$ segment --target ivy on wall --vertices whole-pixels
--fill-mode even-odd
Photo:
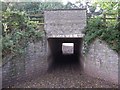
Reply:
[[[90,44],[97,38],[98,38],[108,43],[108,44],[114,51],[119,52],[120,48],[120,29],[119,31],[120,26],[120,22],[113,23],[108,25],[108,24],[106,25],[103,20],[99,17],[96,18],[88,19],[88,22],[85,33],[86,34],[85,37],[85,52],[87,53],[89,49]]]
[[[87,22],[88,22],[87,25],[85,32],[86,36],[85,34],[85,53],[87,53],[89,49],[90,44],[97,38],[98,38],[106,42],[107,44],[108,42],[109,47],[115,51],[118,52],[120,51],[120,18],[119,20],[120,14],[120,6],[119,8],[120,2],[97,2],[92,5],[95,6],[96,6],[98,3],[103,10],[103,14],[99,16],[100,15],[96,16],[92,16],[94,17],[88,19]],[[105,19],[107,18],[115,18],[113,19]]]
[[[38,30],[36,30],[37,24],[29,20],[29,18],[24,14],[26,13],[19,12],[15,12],[7,10],[3,12],[2,15],[2,37],[3,35],[2,40],[2,56],[5,57],[5,55],[10,54],[14,55],[18,54],[22,54],[27,45],[27,43],[32,41],[32,42],[41,38],[43,34],[43,32]]]

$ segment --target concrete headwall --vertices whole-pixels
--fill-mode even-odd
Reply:
[[[44,20],[45,24],[44,27],[47,34],[46,34],[48,37],[54,35],[65,35],[74,34],[72,35],[77,34],[81,34],[81,33],[84,29],[86,25],[86,10],[78,10],[80,9],[74,10],[74,9],[72,10],[59,10],[45,11],[44,14]]]
[[[88,53],[85,58],[85,69],[86,73],[87,73],[92,76],[95,77],[102,79],[118,84],[118,54],[109,48],[109,46],[104,42],[98,39],[96,39],[91,45]]]

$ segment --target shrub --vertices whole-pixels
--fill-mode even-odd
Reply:
[[[108,25],[108,24],[106,25],[100,17],[96,17],[98,18],[89,19],[88,22],[85,32],[86,36],[85,34],[85,44],[84,42],[85,46],[85,53],[87,53],[89,49],[90,44],[97,38],[98,38],[105,41],[106,42],[107,42],[110,47],[111,48],[117,52],[120,50],[120,42],[119,38],[120,40],[120,36],[119,25],[120,23],[116,23],[112,24],[114,23]]]
[[[25,48],[26,48],[28,42],[37,40],[41,38],[43,33],[41,31],[37,30],[36,29],[36,24],[30,21],[28,17],[25,14],[25,13],[18,12],[7,11],[3,12],[2,17],[2,36],[3,34],[2,41],[2,55],[3,57],[8,54],[14,54],[12,55],[21,54],[23,53]]]

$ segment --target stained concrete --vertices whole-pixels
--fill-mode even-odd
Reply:
[[[110,48],[105,42],[100,40],[101,39],[96,39],[90,46],[90,47],[89,51],[85,57],[85,67],[86,73],[87,73],[92,76],[106,80],[111,82],[114,83],[118,84],[118,72],[119,74],[118,69],[118,54],[114,51],[111,49]]]
[[[75,9],[71,10],[56,10],[44,11],[44,24],[45,22],[44,28],[46,32],[47,37],[49,38],[50,36],[57,35],[67,35],[74,34],[72,35],[77,34],[81,34],[82,32],[83,31],[84,31],[86,24],[86,10],[84,9],[82,10],[78,9]]]

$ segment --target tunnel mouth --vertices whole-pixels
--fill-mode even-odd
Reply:
[[[81,54],[81,49],[82,39],[80,38],[49,38],[48,40],[49,52],[49,56],[53,58],[51,58],[50,68],[54,69],[57,68],[65,69],[67,67],[72,67],[77,68],[79,67],[80,69],[81,65],[81,56],[80,58]],[[70,51],[71,52],[66,52],[66,51]],[[48,60],[49,62],[49,58],[48,56]]]

